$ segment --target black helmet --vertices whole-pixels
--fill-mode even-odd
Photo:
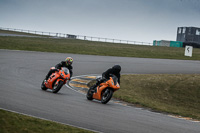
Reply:
[[[119,73],[121,70],[121,66],[119,65],[114,65],[112,68],[114,72]]]

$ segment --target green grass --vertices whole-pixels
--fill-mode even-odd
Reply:
[[[195,60],[200,60],[200,49],[194,48],[192,57],[185,57],[184,54],[185,49],[184,48],[162,47],[134,45],[126,44],[117,44],[101,42],[95,42],[82,40],[66,39],[44,38],[21,37],[10,37],[0,36],[0,49],[26,50],[31,51],[41,51],[48,52],[67,53],[82,54],[97,55],[114,56],[129,57],[133,57],[152,58],[173,59]]]
[[[140,74],[138,75],[123,75],[121,78],[121,86],[120,90],[115,93],[114,92],[114,97],[121,100],[143,107],[147,107],[152,109],[156,111],[166,112],[168,113],[189,117],[200,120],[200,83],[199,85],[200,78],[200,74]]]
[[[89,131],[73,127],[65,125],[50,121],[44,120],[39,119],[23,115],[11,112],[5,111],[0,109],[0,133],[91,133],[93,132]]]

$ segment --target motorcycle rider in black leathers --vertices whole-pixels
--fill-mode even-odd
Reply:
[[[72,68],[73,58],[69,57],[68,57],[64,60],[66,61],[61,61],[60,63],[55,66],[55,69],[51,69],[46,76],[45,81],[46,82],[51,74],[55,72],[56,71],[58,71],[62,68],[60,67],[65,67],[69,69],[70,75],[70,79],[72,77],[73,71],[72,73],[73,66]]]
[[[95,89],[98,85],[107,80],[109,80],[109,79],[112,74],[116,76],[118,78],[118,82],[120,85],[120,76],[121,66],[119,65],[115,65],[111,68],[110,68],[106,71],[102,73],[102,78],[98,79],[97,78],[97,83],[90,88],[94,89],[95,92],[96,90]]]

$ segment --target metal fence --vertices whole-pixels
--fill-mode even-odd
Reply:
[[[85,40],[92,41],[103,42],[116,43],[127,44],[144,45],[153,45],[153,43],[146,42],[132,41],[128,40],[112,39],[108,38],[94,37],[88,36],[78,35],[66,34],[60,33],[46,32],[40,31],[26,30],[22,29],[6,28],[0,27],[1,30],[4,30],[13,31],[27,33],[38,35],[47,36],[47,37],[60,38],[65,38],[70,39],[68,38],[75,39]]]

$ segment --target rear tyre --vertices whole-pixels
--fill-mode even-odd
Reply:
[[[43,90],[47,90],[46,86],[44,84],[44,79],[41,85],[41,89]]]
[[[63,85],[64,82],[63,81],[59,81],[59,82],[56,86],[56,82],[54,83],[52,92],[55,93],[56,93],[60,90]]]
[[[86,96],[88,100],[93,100],[93,88],[90,88],[88,91]]]
[[[113,90],[109,88],[106,88],[102,93],[102,97],[101,102],[103,104],[107,104],[105,103],[109,102],[112,97],[113,93]]]

